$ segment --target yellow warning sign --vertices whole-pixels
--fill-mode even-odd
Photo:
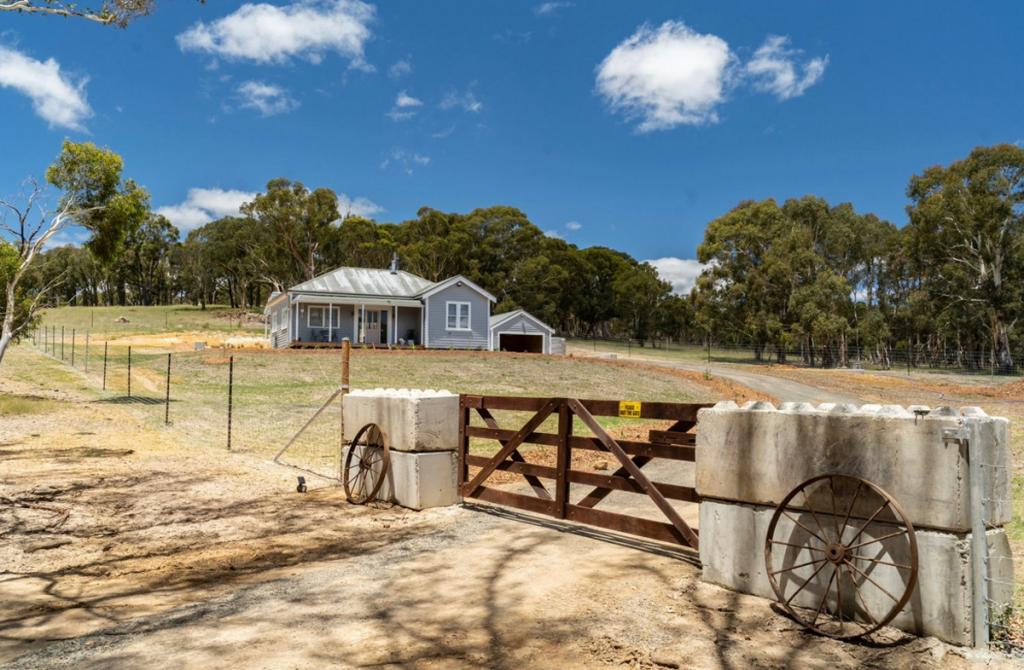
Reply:
[[[619,401],[619,416],[625,418],[641,418],[641,411],[642,403],[638,401]]]

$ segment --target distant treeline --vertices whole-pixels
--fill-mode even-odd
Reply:
[[[521,306],[569,336],[622,337],[744,344],[781,361],[795,350],[810,364],[845,365],[852,347],[884,363],[894,348],[911,348],[952,362],[989,361],[1007,369],[1024,342],[1020,321],[1024,308],[1024,150],[1012,144],[978,149],[951,166],[930,168],[909,180],[909,222],[901,228],[845,204],[832,205],[814,195],[779,203],[771,199],[745,202],[708,225],[697,258],[707,266],[690,296],[675,295],[653,268],[620,251],[602,247],[581,248],[545,234],[518,209],[501,205],[455,214],[424,207],[413,220],[384,224],[356,216],[340,216],[335,193],[284,179],[275,180],[236,216],[217,220],[189,232],[184,242],[168,220],[153,213],[126,234],[115,255],[101,263],[88,249],[66,246],[46,251],[34,269],[33,280],[42,286],[65,273],[52,301],[80,305],[112,304],[225,303],[237,308],[260,308],[271,293],[340,266],[386,267],[395,252],[403,269],[435,281],[460,273],[497,295],[496,312]]]

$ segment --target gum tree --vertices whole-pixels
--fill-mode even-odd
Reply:
[[[27,181],[27,189],[20,197],[0,200],[0,281],[4,287],[0,305],[0,364],[9,345],[24,336],[35,323],[37,312],[53,289],[63,281],[64,272],[42,283],[27,281],[43,249],[60,233],[73,226],[82,226],[90,235],[85,244],[100,260],[114,258],[121,248],[127,232],[142,221],[148,213],[148,194],[132,181],[120,178],[124,162],[115,152],[91,144],[66,141],[56,162],[47,170],[46,179],[49,185],[61,192],[57,205],[51,209],[44,204],[49,191],[36,181]]]

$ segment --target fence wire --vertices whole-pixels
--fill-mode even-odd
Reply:
[[[985,621],[989,636],[989,646],[993,649],[1024,660],[1024,584],[1016,577],[1024,566],[1021,556],[1013,557],[1009,547],[1003,545],[999,536],[989,536],[985,561],[985,583],[983,593],[986,614]],[[987,530],[1003,527],[1003,519],[1011,518],[1010,527],[1006,529],[1012,537],[1021,521],[1020,508],[1024,493],[1024,479],[1018,476],[1017,467],[1012,464],[1003,464],[980,461],[981,475],[985,491],[999,490],[998,482],[1006,482],[1009,496],[1005,498],[992,497],[990,493],[981,499],[984,525]]]
[[[666,339],[598,338],[570,338],[569,343],[577,347],[627,356],[649,354],[712,363],[746,363],[762,365],[782,364],[799,367],[826,368],[838,367],[869,370],[941,371],[987,375],[1024,376],[1024,355],[1017,354],[1008,365],[1001,365],[991,351],[966,351],[929,347],[895,347],[882,350],[849,346],[844,353],[828,347],[811,350],[798,347],[786,347],[781,353],[770,347],[757,347],[752,344],[713,343],[689,343]]]
[[[36,348],[55,360],[74,367],[88,384],[103,394],[103,403],[153,408],[144,414],[147,425],[160,426],[179,434],[185,443],[203,448],[250,452],[270,459],[302,428],[340,385],[340,351],[240,351],[217,349],[183,352],[160,347],[128,345],[125,340],[99,341],[87,334],[65,331],[63,340],[59,327],[34,334],[32,340]],[[341,404],[336,401],[320,414],[279,459],[281,463],[327,478],[339,478],[341,447]]]

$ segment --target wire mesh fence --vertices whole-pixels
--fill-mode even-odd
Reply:
[[[145,423],[153,427],[162,426],[179,434],[187,444],[200,448],[251,452],[270,459],[302,428],[341,384],[340,353],[331,351],[240,351],[220,348],[183,352],[157,347],[129,345],[119,341],[97,341],[90,332],[82,334],[58,327],[50,327],[33,335],[33,346],[53,359],[75,368],[87,384],[102,394],[100,402],[152,409],[143,413]],[[341,405],[337,400],[322,411],[279,459],[283,463],[330,479],[339,477],[341,446]]]
[[[1008,547],[1002,546],[1002,535],[990,536],[978,545],[984,553],[980,570],[984,583],[981,594],[984,605],[984,623],[990,648],[1024,660],[1024,583],[1018,578],[1024,565],[1021,556],[1014,556]],[[982,490],[986,492],[980,499],[980,512],[985,533],[1002,526],[1002,519],[1013,518],[1010,527],[1005,529],[1011,535],[1020,530],[1015,527],[1021,518],[1021,501],[1024,494],[1024,479],[1019,476],[1018,467],[1011,462],[1005,463],[990,462],[983,458],[977,458],[978,480],[983,483]],[[994,482],[1007,482],[1008,497],[996,497],[990,492],[1001,489]]]
[[[1020,354],[1011,357],[1010,362],[1001,362],[991,349],[964,350],[960,348],[935,346],[867,348],[854,345],[841,349],[834,347],[786,347],[778,350],[774,347],[715,342],[709,343],[689,343],[666,339],[596,338],[570,338],[568,343],[576,347],[627,356],[655,355],[711,363],[743,363],[761,365],[782,364],[801,367],[866,369],[915,372],[928,371],[945,371],[971,374],[1024,376],[1024,355]]]

